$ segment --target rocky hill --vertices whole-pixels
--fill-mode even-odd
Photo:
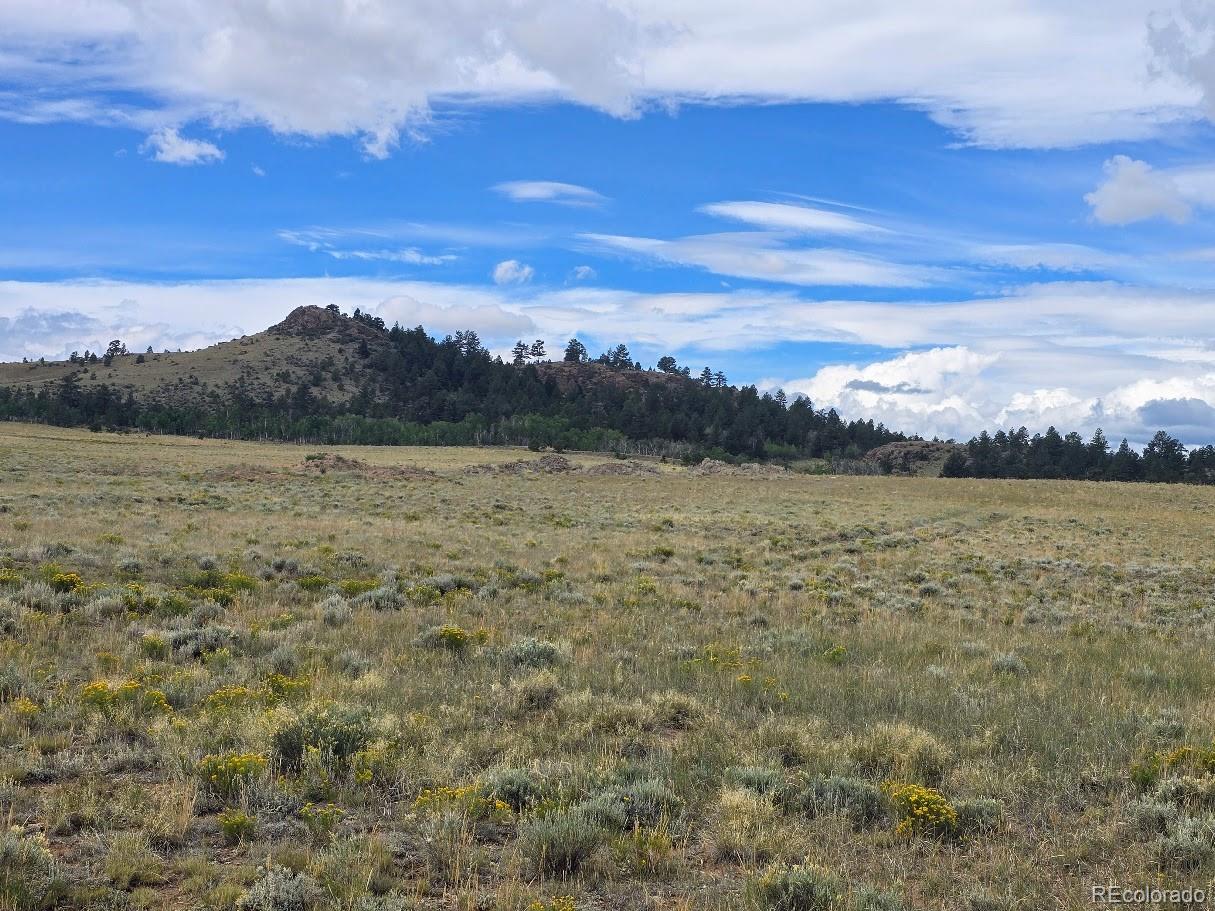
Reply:
[[[254,398],[273,397],[307,382],[317,395],[335,403],[350,400],[371,370],[372,355],[388,350],[384,333],[326,308],[310,306],[295,308],[282,322],[258,333],[188,352],[131,353],[114,357],[110,362],[76,363],[68,361],[0,364],[0,387],[57,385],[73,373],[82,389],[103,384],[141,401],[180,405],[204,401],[214,394],[226,395],[238,387]]]

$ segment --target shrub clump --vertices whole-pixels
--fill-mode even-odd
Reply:
[[[902,835],[951,836],[958,831],[958,815],[956,810],[940,791],[916,784],[888,782],[882,786],[900,817],[895,832]]]
[[[281,868],[267,868],[253,885],[236,903],[237,911],[310,911],[319,906],[324,894],[319,882],[310,875]]]
[[[780,791],[785,782],[785,775],[779,771],[765,766],[733,766],[726,769],[724,775],[725,783],[734,787],[744,789],[760,795],[773,795]]]
[[[255,777],[259,775],[266,769],[268,762],[264,755],[256,753],[207,754],[198,764],[198,772],[204,786],[213,793],[221,797],[233,797]]]
[[[470,632],[460,626],[452,624],[432,627],[419,634],[414,640],[414,644],[420,647],[447,651],[454,654],[464,654],[472,645],[485,643],[487,636],[484,631]]]
[[[525,862],[531,870],[540,875],[569,875],[577,873],[603,841],[603,831],[580,809],[559,810],[525,820],[519,827],[519,845]]]
[[[1192,870],[1207,864],[1215,855],[1215,815],[1204,814],[1196,817],[1184,817],[1179,820],[1171,832],[1160,837],[1155,846],[1158,863],[1163,867],[1181,870]]]
[[[19,829],[0,833],[0,906],[18,911],[32,911],[46,906],[56,887],[58,870],[55,860],[44,840],[24,835]]]
[[[357,596],[352,602],[355,607],[369,607],[378,611],[399,610],[405,605],[405,599],[394,585],[383,585]]]
[[[903,723],[875,725],[872,729],[851,744],[850,754],[862,773],[881,780],[894,779],[932,785],[939,783],[953,762],[953,753],[928,731]]]
[[[746,789],[724,789],[719,796],[717,810],[706,827],[706,837],[711,854],[719,860],[750,865],[767,862],[775,858],[781,849],[783,841],[777,810],[769,798]]]
[[[624,830],[639,827],[652,828],[677,814],[681,806],[681,800],[668,783],[655,779],[648,779],[610,788],[576,805],[586,816],[603,827]]]
[[[554,643],[532,637],[528,637],[516,641],[506,648],[504,653],[508,662],[515,667],[524,667],[541,668],[551,666],[561,661],[561,653],[559,647]]]
[[[992,661],[992,669],[998,673],[1014,676],[1026,676],[1029,672],[1029,668],[1023,659],[1013,652],[997,655]]]
[[[975,798],[966,800],[957,801],[954,805],[957,816],[957,827],[959,834],[979,834],[991,832],[999,825],[1003,818],[1003,806],[1000,801],[989,798]]]
[[[369,714],[366,710],[329,705],[321,707],[312,707],[300,715],[290,719],[277,729],[272,736],[272,752],[279,765],[286,770],[295,771],[301,767],[307,748],[318,750],[327,759],[344,766],[354,754],[365,748],[374,739]]]
[[[256,832],[257,824],[257,818],[242,810],[237,808],[226,808],[217,815],[217,820],[226,844],[234,845],[251,839]]]
[[[502,768],[487,774],[485,785],[488,795],[493,798],[504,802],[517,812],[535,804],[540,800],[545,790],[544,783],[532,770],[517,768]]]
[[[843,906],[846,890],[839,877],[819,867],[808,865],[771,867],[748,882],[746,892],[752,906],[765,911],[836,911]]]
[[[328,627],[337,628],[344,626],[353,620],[353,610],[345,599],[337,595],[332,595],[321,602],[320,606],[322,622]]]
[[[868,826],[880,822],[887,814],[887,801],[881,790],[870,783],[862,780],[839,776],[826,777],[816,776],[796,795],[795,802],[797,808],[807,815],[813,817],[824,814],[842,813],[856,826]]]
[[[166,642],[174,654],[179,657],[198,658],[226,647],[237,639],[235,631],[226,626],[211,626],[209,627],[189,627],[170,631],[166,637]]]

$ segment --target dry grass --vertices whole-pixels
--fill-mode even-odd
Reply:
[[[329,448],[374,466],[429,468],[437,477],[399,480],[357,472],[302,473],[307,448],[79,432],[0,424],[0,799],[32,871],[40,838],[54,857],[52,895],[67,907],[227,907],[295,894],[315,908],[557,908],[570,895],[576,908],[737,908],[763,901],[788,865],[821,866],[855,909],[873,886],[909,908],[1088,908],[1090,883],[1201,882],[1215,872],[1201,819],[1214,805],[1209,649],[1215,609],[1215,565],[1209,548],[1215,493],[1202,488],[866,477],[698,477],[666,465],[660,478],[551,474],[466,474],[467,466],[533,457],[517,450]],[[896,833],[893,809],[863,814],[846,804],[891,779],[937,789],[966,821],[997,800],[991,823],[944,837]],[[265,757],[219,783],[198,776],[200,759],[233,755]],[[239,838],[224,836],[217,814],[226,809],[254,818]],[[556,865],[544,835],[586,850]]]

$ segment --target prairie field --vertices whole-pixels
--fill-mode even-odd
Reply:
[[[326,448],[100,433],[0,423],[0,797],[7,824],[0,845],[0,908],[589,911],[600,909],[858,911],[1092,908],[1091,885],[1202,886],[1215,875],[1215,708],[1210,661],[1215,611],[1215,490],[1195,486],[694,472],[677,466],[505,449]]]

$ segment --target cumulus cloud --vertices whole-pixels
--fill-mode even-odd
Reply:
[[[1117,371],[1095,383],[1082,378],[1083,367],[1066,373],[1074,386],[1034,387],[1033,355],[982,353],[963,346],[909,353],[867,365],[831,365],[804,379],[766,380],[764,385],[811,397],[821,408],[830,404],[848,416],[865,416],[897,429],[913,428],[922,435],[965,440],[982,429],[1015,429],[1022,426],[1039,433],[1051,425],[1062,431],[1078,430],[1087,436],[1100,426],[1114,441],[1124,437],[1141,446],[1157,429],[1165,429],[1190,443],[1205,444],[1215,439],[1215,373],[1167,377],[1146,383],[1132,378],[1132,370]]]
[[[154,160],[160,162],[181,165],[207,164],[222,161],[225,156],[223,151],[210,142],[182,137],[175,128],[167,127],[152,134],[141,147],[141,151],[151,155]]]
[[[548,202],[566,206],[583,207],[592,207],[600,205],[605,201],[605,197],[590,188],[574,184],[551,181],[510,181],[497,184],[492,189],[516,202]]]
[[[515,259],[510,259],[498,263],[493,269],[492,274],[493,281],[498,285],[516,285],[528,283],[534,277],[534,268]]]
[[[1213,77],[1206,20],[1198,14],[1156,27],[1150,46],[1147,26],[1152,0],[1073,0],[1067,3],[992,1],[979,16],[960,14],[957,0],[924,0],[911,7],[898,0],[790,4],[784,0],[658,0],[640,5],[620,0],[480,0],[283,4],[237,0],[9,0],[0,7],[0,83],[39,89],[0,98],[0,113],[19,120],[86,119],[102,122],[206,120],[218,124],[261,123],[280,133],[359,136],[369,156],[388,156],[403,135],[426,128],[434,106],[470,100],[493,103],[558,97],[625,117],[652,103],[798,101],[844,102],[897,101],[920,108],[970,141],[991,146],[1047,147],[1151,137],[1170,125],[1199,119]]]
[[[570,280],[578,282],[587,281],[594,281],[597,277],[597,272],[593,267],[584,264],[574,267],[571,271],[570,276]]]
[[[1118,155],[1107,161],[1104,166],[1106,179],[1098,188],[1085,196],[1085,201],[1091,206],[1093,217],[1102,224],[1121,225],[1156,217],[1163,217],[1176,223],[1183,223],[1191,217],[1191,210],[1176,182],[1169,175],[1155,170],[1145,162]]]

